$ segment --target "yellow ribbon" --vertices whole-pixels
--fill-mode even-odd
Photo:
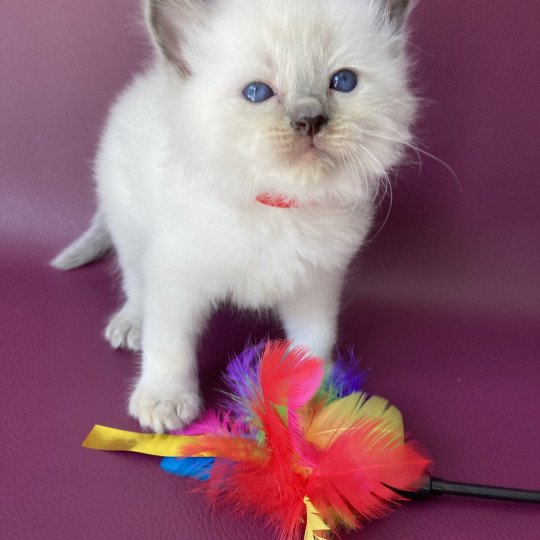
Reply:
[[[95,425],[90,433],[81,445],[86,448],[107,451],[127,451],[163,457],[181,456],[184,448],[189,445],[197,442],[198,436],[139,433],[120,430],[99,425]],[[202,452],[191,457],[215,457],[215,455],[207,452]]]

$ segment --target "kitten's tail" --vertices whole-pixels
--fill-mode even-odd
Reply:
[[[70,270],[84,265],[101,258],[109,251],[112,246],[112,241],[103,219],[102,213],[98,210],[92,220],[90,227],[76,240],[58,254],[49,264],[61,270]]]

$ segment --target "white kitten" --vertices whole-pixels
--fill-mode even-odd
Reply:
[[[399,161],[414,111],[414,100],[407,87],[407,65],[403,49],[403,30],[410,2],[406,0],[153,0],[146,3],[148,23],[158,51],[153,67],[133,81],[113,106],[95,163],[99,209],[89,230],[52,262],[63,270],[86,264],[114,245],[122,271],[126,303],[111,320],[105,333],[112,346],[142,350],[142,373],[130,400],[129,411],[142,425],[157,432],[177,428],[193,420],[201,409],[195,353],[198,337],[215,304],[226,300],[247,308],[276,308],[290,339],[329,359],[334,345],[340,293],[346,268],[371,227],[375,195],[389,168]]]

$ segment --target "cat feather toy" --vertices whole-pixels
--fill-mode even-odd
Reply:
[[[540,502],[540,492],[448,483],[429,476],[431,461],[415,442],[405,440],[401,413],[385,400],[362,392],[363,375],[356,370],[356,359],[339,360],[325,377],[323,360],[309,355],[305,349],[291,346],[290,342],[271,342],[249,348],[231,362],[226,370],[226,380],[231,390],[224,408],[218,412],[210,412],[205,419],[178,434],[168,435],[137,434],[96,426],[84,442],[85,447],[104,450],[126,450],[164,456],[162,468],[174,474],[206,481],[202,486],[216,501],[232,505],[241,512],[264,516],[275,525],[282,540],[298,538],[303,528],[305,540],[324,539],[341,527],[357,530],[366,521],[387,515],[394,506],[408,499],[425,497],[433,493]]]

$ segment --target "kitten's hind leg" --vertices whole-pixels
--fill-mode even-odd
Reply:
[[[138,352],[142,351],[142,303],[141,299],[142,291],[142,280],[140,274],[139,264],[135,263],[128,265],[123,253],[119,253],[119,259],[122,269],[122,283],[124,292],[127,299],[123,306],[111,317],[104,333],[106,339],[114,349],[126,349]]]
[[[111,318],[105,330],[104,336],[114,349],[122,348],[138,352],[142,351],[142,317],[140,307],[128,300]]]

